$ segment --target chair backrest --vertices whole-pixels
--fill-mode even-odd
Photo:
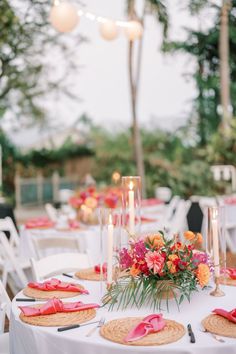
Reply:
[[[58,218],[58,216],[56,208],[54,208],[52,204],[48,203],[45,204],[45,209],[50,220],[54,222],[56,222]]]
[[[73,190],[67,189],[60,189],[59,192],[59,200],[63,205],[63,203],[67,203],[72,196],[73,196],[74,192]]]
[[[0,219],[0,231],[8,231],[10,234],[10,239],[9,239],[11,246],[15,246],[18,247],[19,245],[19,235],[16,229],[15,225],[13,221],[10,217],[5,217],[4,219]]]
[[[184,201],[186,200],[180,200],[178,204],[177,208],[173,217],[170,223],[170,227],[168,233],[171,238],[174,235],[172,234],[183,232],[187,227],[187,214],[191,205],[191,201],[190,200]]]
[[[37,256],[38,259],[42,258],[46,255],[48,250],[53,250],[54,253],[59,253],[63,252],[64,248],[67,252],[70,251],[74,251],[79,252],[80,248],[79,242],[78,238],[74,237],[64,236],[59,236],[49,237],[45,235],[44,237],[41,237],[37,235],[32,235],[32,239],[34,246],[35,252]]]
[[[165,217],[164,217],[167,222],[169,222],[172,218],[178,206],[178,204],[180,200],[180,196],[174,196],[171,200],[169,204],[167,205],[166,214],[165,212]]]
[[[10,321],[11,302],[11,301],[0,279],[0,334],[4,332],[5,319],[6,315]]]
[[[5,261],[5,263],[3,263],[3,275],[7,273],[6,272],[10,271],[14,271],[18,277],[18,280],[21,282],[20,286],[23,287],[28,283],[27,277],[26,276],[20,265],[19,260],[15,255],[14,250],[7,238],[5,234],[2,232],[0,232],[0,239],[1,253],[1,257],[3,257],[3,261]]]
[[[91,264],[87,253],[61,253],[63,254],[58,254],[46,257],[39,260],[31,259],[32,270],[33,276],[35,281],[40,281],[45,278],[49,277],[53,275],[60,274],[63,272],[70,272],[78,270],[78,269],[87,268],[91,266]]]
[[[156,198],[161,200],[165,202],[168,202],[171,198],[172,192],[170,188],[168,187],[157,187],[155,191],[155,196]]]

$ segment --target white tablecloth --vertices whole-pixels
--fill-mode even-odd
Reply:
[[[145,353],[172,354],[178,353],[185,354],[236,354],[236,339],[225,338],[225,343],[219,343],[208,333],[201,332],[200,327],[200,322],[204,318],[215,308],[223,308],[230,310],[235,307],[236,288],[230,287],[222,287],[227,296],[217,298],[209,295],[209,291],[201,291],[192,295],[191,304],[186,301],[181,305],[180,312],[177,308],[174,300],[171,300],[170,308],[170,312],[163,311],[165,318],[176,320],[181,323],[186,327],[188,323],[191,323],[196,339],[196,344],[191,344],[187,332],[182,339],[177,342],[157,347],[136,347],[121,345],[108,341],[100,336],[98,330],[90,337],[86,337],[85,335],[93,325],[58,333],[56,328],[49,328],[32,326],[25,324],[19,320],[19,313],[18,304],[13,299],[10,326],[10,353],[13,354],[100,354],[115,354],[130,353],[141,354]],[[138,309],[131,309],[124,311],[112,311],[108,312],[106,308],[98,309],[96,319],[99,320],[103,315],[107,320],[132,316],[145,316],[154,312],[149,309],[136,310]],[[91,295],[84,295],[80,296],[80,300],[86,302],[97,302],[100,297],[100,283],[84,281],[83,284],[89,290]],[[78,297],[68,300],[66,301],[78,301]],[[16,297],[22,297],[21,292]],[[21,303],[22,306],[28,303]]]
[[[81,252],[89,251],[89,254],[93,262],[96,263],[100,261],[99,255],[100,245],[100,239],[99,232],[100,234],[99,226],[91,226],[86,229],[71,231],[62,231],[54,229],[27,229],[23,227],[20,232],[20,254],[21,258],[27,259],[32,257],[37,259],[37,256],[33,242],[33,237],[41,237],[45,238],[50,237],[65,237],[77,238],[79,242]],[[43,256],[46,256],[52,254],[69,251],[72,251],[65,248],[61,249],[56,249],[47,249],[43,251]]]

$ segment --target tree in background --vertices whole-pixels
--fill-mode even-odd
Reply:
[[[145,170],[142,141],[141,139],[138,121],[138,112],[137,108],[138,98],[138,94],[140,79],[141,70],[142,54],[144,36],[142,35],[138,42],[137,54],[135,57],[135,48],[133,40],[129,40],[128,62],[129,78],[131,97],[132,126],[133,146],[133,152],[135,163],[136,161],[137,174],[141,176],[142,180],[142,193],[144,198],[146,193]],[[150,13],[154,15],[163,25],[165,36],[167,31],[168,17],[166,8],[161,0],[145,0],[142,13],[141,18],[138,17],[135,5],[136,4],[135,0],[128,0],[127,4],[128,6],[128,15],[131,20],[139,20],[142,24],[143,28],[145,28],[145,18],[146,14]]]
[[[211,28],[206,31],[187,29],[188,35],[186,41],[180,42],[164,43],[164,50],[172,52],[179,51],[185,52],[196,59],[197,65],[197,69],[193,76],[198,90],[198,95],[194,102],[194,113],[191,121],[196,127],[196,134],[200,144],[204,147],[210,138],[217,130],[222,132],[223,136],[228,136],[228,132],[232,116],[235,112],[236,107],[234,98],[236,94],[236,86],[234,80],[236,72],[235,62],[236,58],[235,54],[236,44],[236,32],[235,28],[236,22],[236,17],[235,13],[236,5],[236,0],[232,1],[232,11],[229,12],[229,1],[222,1],[222,6],[212,5],[212,2],[208,0],[188,0],[190,14],[198,15],[202,10],[210,7],[214,7],[216,14],[215,22]],[[229,32],[228,29],[228,15],[229,17]]]
[[[85,39],[78,35],[71,37],[74,45],[67,46],[66,38],[55,33],[55,32],[48,23],[48,16],[51,2],[48,0],[26,0],[22,2],[21,0],[1,0],[0,3],[0,107],[0,118],[21,119],[22,121],[30,119],[34,121],[44,119],[46,115],[45,97],[54,94],[56,102],[59,95],[67,95],[67,97],[78,98],[73,91],[67,81],[79,66],[73,60],[74,56],[70,48],[75,48]]]

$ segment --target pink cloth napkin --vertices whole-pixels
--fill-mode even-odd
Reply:
[[[52,280],[48,280],[42,283],[34,282],[32,282],[28,283],[28,287],[33,288],[44,291],[54,291],[58,290],[62,291],[79,292],[83,294],[89,294],[89,293],[86,289],[82,289],[78,288],[75,284],[62,282],[59,280],[55,278],[50,279]]]
[[[128,333],[124,340],[127,342],[135,341],[140,339],[145,336],[152,333],[155,333],[161,330],[165,327],[165,321],[162,316],[164,315],[160,314],[153,314],[146,317]]]
[[[236,280],[236,269],[234,268],[226,268],[225,271],[228,276],[232,279]]]
[[[80,225],[78,221],[76,220],[69,220],[69,222],[68,223],[70,228],[72,229],[76,229],[80,228]]]
[[[145,207],[158,205],[165,203],[163,201],[155,198],[151,198],[147,199],[143,199],[142,202],[142,207]]]
[[[25,224],[25,227],[28,229],[36,228],[40,228],[44,227],[47,228],[51,228],[55,225],[54,224],[50,219],[42,217],[43,218],[37,218],[28,220]]]
[[[211,312],[214,312],[216,314],[224,317],[230,321],[236,324],[236,308],[230,311],[227,311],[223,309],[216,309]]]
[[[100,264],[94,266],[94,271],[99,274],[100,274],[101,270]],[[107,263],[103,263],[102,268],[102,272],[103,274],[107,273]]]
[[[56,298],[55,298],[48,300],[42,307],[38,308],[37,308],[29,306],[19,306],[19,307],[24,315],[28,317],[33,316],[48,315],[57,313],[62,312],[73,312],[96,308],[100,307],[99,305],[95,303],[85,304],[79,301],[79,302],[68,303],[64,303],[60,300]]]

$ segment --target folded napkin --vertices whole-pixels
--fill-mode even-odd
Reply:
[[[123,341],[128,342],[129,342],[138,340],[147,335],[153,333],[155,333],[161,330],[165,327],[165,321],[162,316],[164,315],[160,314],[153,314],[146,317],[130,331]]]
[[[216,309],[211,312],[214,312],[216,314],[226,318],[227,319],[232,322],[236,324],[236,308],[230,311],[227,311],[223,309]]]
[[[156,222],[157,220],[158,219],[148,218],[150,217],[141,216],[141,221],[144,222]]]
[[[236,269],[234,268],[226,268],[225,271],[226,273],[231,279],[236,280]]]
[[[101,269],[100,264],[94,266],[94,271],[99,274],[101,273]],[[107,263],[105,263],[107,262],[103,263],[102,268],[102,272],[103,274],[107,273]]]
[[[78,221],[76,220],[69,220],[68,223],[70,228],[72,229],[76,229],[80,228],[80,225]]]
[[[28,317],[33,316],[47,315],[54,314],[61,312],[73,312],[91,309],[101,307],[97,304],[93,303],[85,304],[80,301],[78,302],[68,303],[64,303],[60,300],[56,298],[55,298],[48,300],[42,307],[38,308],[31,306],[19,306],[20,309],[24,315]]]
[[[89,293],[86,289],[82,289],[77,286],[75,285],[77,284],[69,283],[61,282],[61,281],[55,278],[50,279],[52,280],[48,280],[42,283],[34,282],[32,282],[28,283],[28,287],[33,288],[44,291],[62,291],[79,292],[83,294],[89,294]]]
[[[45,227],[46,228],[50,228],[54,226],[54,223],[49,219],[45,217],[41,217],[43,218],[36,218],[28,220],[25,224],[26,229],[39,228]]]
[[[154,198],[151,198],[147,199],[143,199],[141,203],[142,205],[142,207],[146,207],[153,206],[157,205],[164,204],[164,202],[162,200]]]

